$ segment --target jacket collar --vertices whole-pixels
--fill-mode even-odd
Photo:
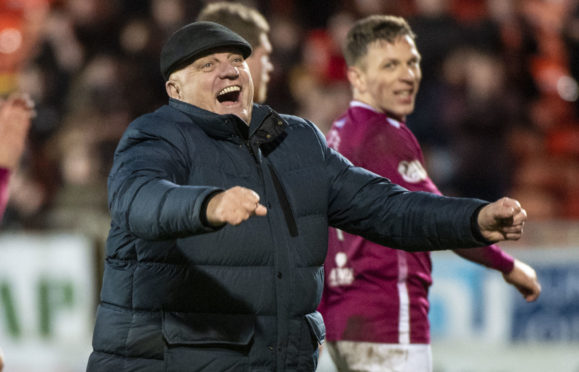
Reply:
[[[253,104],[252,117],[249,128],[245,122],[235,115],[231,114],[220,115],[176,99],[169,98],[169,106],[180,111],[186,115],[208,135],[213,138],[237,142],[249,140],[259,145],[270,142],[277,138],[284,133],[287,123],[274,111],[269,106]]]

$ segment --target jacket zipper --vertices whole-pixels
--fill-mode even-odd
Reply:
[[[272,165],[268,163],[268,167],[272,176],[272,179],[281,204],[285,219],[291,236],[294,237],[298,236],[298,231],[297,224],[294,217],[292,209],[284,189]]]
[[[286,193],[273,166],[268,162],[268,167],[272,176],[272,180],[274,184],[275,189],[278,196],[290,235],[290,236],[294,237],[298,236],[298,231],[297,224]],[[246,146],[252,155],[257,164],[261,164],[259,156],[259,150],[254,150],[249,142],[250,141],[245,141]]]

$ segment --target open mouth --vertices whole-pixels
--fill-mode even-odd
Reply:
[[[229,86],[219,91],[216,98],[221,103],[233,103],[238,102],[241,91],[241,87],[238,85],[232,85],[234,86]]]
[[[406,90],[401,90],[395,91],[393,92],[396,99],[402,104],[410,104],[413,102],[415,93],[414,90],[408,90],[404,89]]]
[[[401,90],[393,92],[395,95],[400,97],[403,98],[408,98],[412,97],[414,93],[413,90]]]

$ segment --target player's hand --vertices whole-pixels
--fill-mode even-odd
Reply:
[[[259,203],[260,198],[258,194],[252,190],[240,186],[236,186],[213,196],[207,205],[206,216],[208,223],[212,226],[220,226],[224,224],[238,225],[253,216],[264,216],[268,213],[266,207]]]
[[[478,224],[482,235],[488,240],[492,242],[496,242],[504,240],[517,240],[522,236],[524,223],[527,217],[527,214],[518,201],[507,197],[504,197],[493,203],[491,203],[482,208],[478,216]]]
[[[529,302],[535,301],[539,296],[541,292],[541,286],[537,278],[535,270],[530,266],[516,259],[515,260],[513,270],[507,274],[503,274],[504,280],[516,287],[526,301]]]

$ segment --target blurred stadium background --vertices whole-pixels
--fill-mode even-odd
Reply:
[[[434,281],[431,313],[435,372],[579,371],[579,63],[579,1],[573,0],[257,0],[241,2],[259,9],[270,20],[274,67],[267,102],[279,111],[305,116],[325,131],[333,119],[346,108],[350,97],[339,46],[352,21],[370,14],[387,13],[406,16],[417,34],[424,75],[416,111],[407,121],[423,145],[430,174],[445,194],[495,199],[505,194],[521,200],[530,215],[523,240],[503,247],[536,267],[544,292],[536,303],[526,304],[513,289],[502,284],[502,277],[444,252],[434,254]],[[104,246],[109,222],[106,201],[106,179],[117,140],[132,119],[167,102],[157,62],[161,44],[170,33],[194,19],[206,0],[0,0],[0,96],[17,90],[31,93],[37,106],[27,151],[11,183],[11,201],[0,229],[0,346],[6,355],[6,372],[83,372],[90,349],[94,311],[98,295]],[[335,371],[324,352],[318,371]]]

